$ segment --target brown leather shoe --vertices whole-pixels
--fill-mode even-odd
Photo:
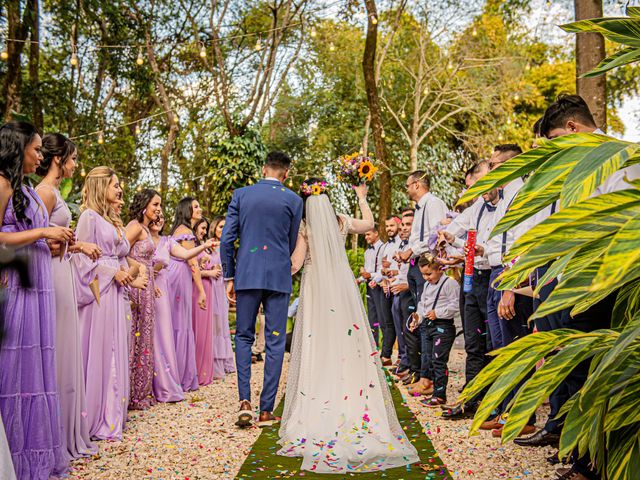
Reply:
[[[488,430],[501,429],[503,424],[499,421],[501,420],[500,416],[497,416],[492,419],[486,420],[488,421],[483,422],[479,428],[481,430]]]
[[[407,390],[410,395],[431,395],[433,392],[433,384],[425,386],[425,385],[418,383],[417,383]]]
[[[382,366],[385,367],[392,366],[393,364],[391,359],[387,358],[381,357]]]
[[[238,419],[235,423],[235,425],[241,428],[247,428],[252,426],[254,419],[254,414],[250,403],[247,399],[240,402],[240,410],[238,414]]]
[[[529,435],[530,435],[536,431],[536,427],[532,425],[525,425],[521,431],[518,436]],[[492,436],[495,438],[500,438],[502,435],[502,431],[503,425],[501,425],[499,429],[496,429],[492,430]]]
[[[271,426],[275,423],[279,421],[280,420],[276,417],[270,412],[265,411],[261,411],[259,417],[257,425],[261,428],[269,426]]]

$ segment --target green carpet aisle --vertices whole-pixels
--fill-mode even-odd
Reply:
[[[321,474],[300,470],[301,458],[293,458],[276,455],[279,424],[264,429],[252,448],[236,478],[245,479],[279,479],[299,477],[328,480],[332,478],[359,477],[366,478],[387,478],[396,480],[429,479],[452,479],[418,420],[403,401],[401,393],[396,387],[392,385],[391,392],[401,426],[418,452],[421,462],[410,466],[367,473]],[[284,401],[281,401],[275,413],[278,417],[282,415]]]

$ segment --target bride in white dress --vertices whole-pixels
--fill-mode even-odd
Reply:
[[[279,433],[280,455],[303,457],[302,469],[322,473],[340,474],[381,470],[408,465],[419,461],[418,455],[399,424],[359,291],[345,252],[345,238],[348,233],[364,233],[374,227],[373,216],[366,200],[367,187],[363,185],[355,188],[363,216],[361,221],[335,212],[326,194],[311,195],[306,198],[305,215],[292,259],[292,270],[297,271],[304,265],[299,307],[294,329],[282,424]]]

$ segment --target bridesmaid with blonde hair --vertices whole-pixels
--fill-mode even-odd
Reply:
[[[127,314],[128,301],[126,288],[133,280],[132,271],[126,268],[126,258],[130,250],[120,215],[122,191],[116,172],[107,167],[101,166],[93,169],[87,175],[82,191],[82,205],[76,233],[78,241],[94,243],[102,250],[102,256],[95,262],[85,256],[73,256],[73,262],[78,300],[85,380],[88,425],[91,437],[100,440],[121,440],[126,419],[129,391],[128,338],[129,334]]]
[[[72,458],[95,454],[98,448],[91,442],[87,420],[83,414],[86,410],[86,404],[81,344],[79,331],[78,304],[74,289],[74,278],[69,254],[76,253],[86,256],[93,261],[97,260],[102,252],[96,244],[84,242],[77,242],[72,245],[52,244],[52,258],[51,265],[54,281],[54,289],[56,309],[56,334],[57,378],[60,392],[61,418],[63,437],[67,451]],[[61,133],[45,134],[42,143],[43,159],[35,173],[43,177],[36,190],[47,210],[50,226],[69,227],[72,217],[71,212],[60,192],[60,185],[63,180],[72,178],[76,167],[78,154],[76,145]]]

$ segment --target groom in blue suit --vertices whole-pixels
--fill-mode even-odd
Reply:
[[[256,320],[260,305],[264,307],[265,319],[266,357],[264,371],[264,382],[260,400],[260,413],[258,426],[273,425],[275,418],[272,413],[282,368],[286,338],[287,313],[292,286],[290,257],[295,247],[303,210],[302,198],[283,186],[292,161],[283,152],[270,152],[267,157],[262,170],[264,179],[253,185],[235,190],[229,205],[220,245],[223,270],[229,299],[237,304],[236,317],[236,358],[240,407],[236,425],[242,428],[251,426],[255,418],[251,405],[251,348],[254,341]],[[238,238],[240,242],[236,256],[235,243]]]

